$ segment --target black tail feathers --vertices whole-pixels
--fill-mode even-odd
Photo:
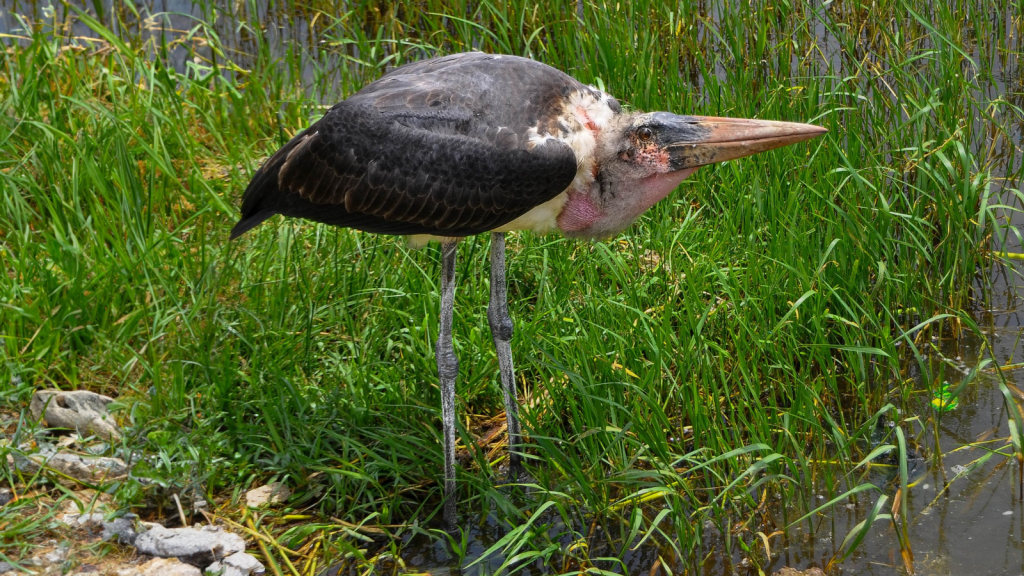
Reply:
[[[262,210],[248,217],[244,217],[232,228],[229,239],[233,240],[260,224],[277,213],[272,210]]]
[[[272,206],[276,187],[276,170],[267,170],[275,168],[274,166],[263,166],[254,176],[243,196],[241,210],[241,218],[231,231],[230,240],[234,239],[258,225],[276,213]],[[273,175],[267,173],[273,171]]]
[[[232,228],[230,239],[234,239],[255,227],[275,214],[280,212],[279,208],[282,201],[282,193],[278,187],[278,175],[290,152],[302,139],[305,134],[316,127],[316,123],[294,137],[284,146],[272,155],[254,175],[243,195],[241,209],[241,220]]]
[[[277,175],[283,160],[280,150],[267,161],[254,175],[243,195],[241,207],[241,218],[231,231],[230,239],[234,239],[255,227],[278,212],[275,208],[277,197],[280,193],[277,184]]]

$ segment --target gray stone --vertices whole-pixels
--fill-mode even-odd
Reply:
[[[0,507],[4,506],[13,500],[13,494],[11,490],[6,488],[0,488]],[[2,567],[4,563],[0,563],[0,567]],[[4,571],[0,570],[1,575]]]
[[[179,528],[169,529],[156,525],[150,530],[137,536],[135,543],[138,552],[164,558],[174,557],[193,566],[205,567],[226,557],[245,550],[244,540],[239,536],[214,526],[204,526],[199,529],[191,528]]]
[[[36,474],[42,466],[78,481],[94,484],[100,482],[121,479],[127,476],[129,469],[122,459],[106,457],[87,456],[66,452],[58,452],[50,454],[43,453],[26,456],[15,454],[8,454],[8,462],[14,466],[24,474]]]
[[[0,561],[0,574],[6,574],[4,573],[15,571],[15,567],[9,563]]]
[[[265,573],[265,567],[253,556],[243,552],[238,552],[223,559],[222,563],[225,567],[237,570],[241,576],[259,575]]]
[[[126,545],[134,545],[137,538],[137,534],[134,528],[134,515],[127,515],[108,522],[104,522],[102,526],[103,531],[101,536],[102,540],[107,541],[115,539],[119,544]]]
[[[92,392],[84,391],[39,390],[34,394],[30,404],[31,415],[36,419],[42,418],[47,427],[73,429],[84,435],[92,434],[110,440],[118,440],[121,435],[114,420],[107,411],[107,405],[114,399]]]

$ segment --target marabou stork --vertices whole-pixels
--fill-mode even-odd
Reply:
[[[625,111],[615,98],[552,67],[526,58],[471,52],[398,66],[336,106],[270,157],[255,174],[243,195],[241,219],[230,232],[233,239],[277,214],[375,233],[410,236],[414,244],[439,239],[442,253],[440,326],[435,350],[441,392],[444,435],[444,518],[450,527],[455,524],[454,393],[458,366],[451,335],[454,300],[456,246],[461,237],[491,232],[491,289],[488,317],[498,358],[507,420],[511,479],[521,475],[521,437],[510,343],[514,327],[507,310],[504,233],[512,230],[557,231],[574,238],[606,238],[621,231],[700,167],[807,140],[827,131],[808,124]]]

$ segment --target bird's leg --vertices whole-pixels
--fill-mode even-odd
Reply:
[[[509,448],[509,476],[514,481],[518,480],[522,471],[521,456],[521,433],[510,343],[513,333],[513,323],[508,313],[505,268],[505,234],[500,232],[493,232],[490,255],[491,265],[491,287],[488,317],[498,358],[507,422],[507,428]]]
[[[455,289],[455,270],[457,246],[457,240],[442,242],[442,272],[439,334],[435,349],[442,399],[442,415],[444,439],[444,492],[445,498],[443,514],[445,521],[449,528],[454,528],[456,524],[455,463],[455,383],[458,372],[458,360],[453,347],[451,329],[453,317]]]

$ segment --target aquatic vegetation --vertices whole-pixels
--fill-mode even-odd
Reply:
[[[22,401],[34,386],[85,387],[117,394],[130,433],[123,448],[157,454],[138,472],[159,479],[160,490],[128,481],[115,487],[122,503],[148,504],[171,493],[202,494],[238,523],[274,534],[261,542],[281,573],[309,573],[340,559],[359,569],[400,569],[409,548],[441,546],[452,564],[481,572],[685,569],[697,571],[716,562],[770,572],[797,531],[847,538],[812,559],[822,564],[854,557],[875,522],[889,519],[908,567],[913,557],[907,505],[917,447],[963,407],[970,382],[953,394],[941,382],[961,383],[929,347],[932,338],[982,332],[966,312],[993,301],[991,270],[1020,250],[1009,218],[1019,205],[1021,121],[1020,6],[1010,0],[830,2],[483,2],[351,3],[347,9],[311,2],[191,3],[188,16],[156,12],[160,4],[25,9],[23,21],[9,14],[0,67],[0,328],[5,402]],[[622,236],[599,244],[523,234],[510,239],[510,311],[518,325],[513,345],[533,481],[518,487],[501,486],[501,397],[486,318],[487,238],[470,240],[460,256],[454,341],[464,370],[456,390],[462,429],[461,505],[474,532],[494,531],[484,550],[468,551],[464,537],[431,532],[439,507],[440,440],[433,355],[440,259],[436,249],[410,250],[401,240],[277,219],[234,244],[226,241],[241,191],[260,161],[331,104],[393,66],[429,55],[472,49],[531,56],[604,88],[635,108],[813,122],[831,129],[827,138],[699,172]],[[239,517],[237,499],[213,497],[272,476],[297,492],[285,513]],[[1023,424],[1015,408],[1003,414],[1013,445],[993,447],[987,458],[1020,459]],[[846,502],[860,506],[859,525],[835,528],[821,520]],[[962,407],[946,414],[928,406],[945,392]]]

